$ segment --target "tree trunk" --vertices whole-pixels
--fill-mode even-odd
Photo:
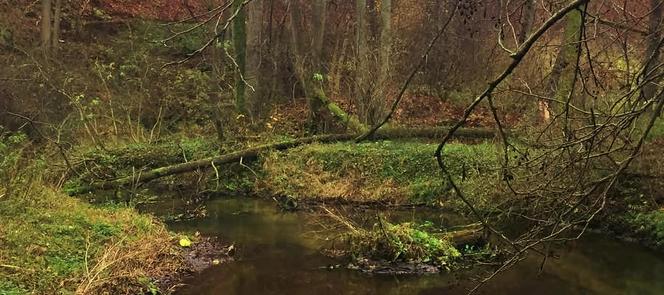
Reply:
[[[568,96],[573,89],[576,66],[575,62],[581,46],[580,40],[582,32],[583,22],[583,15],[586,5],[582,6],[568,13],[565,17],[565,27],[562,33],[561,44],[556,59],[555,63],[549,78],[549,96],[560,101],[566,101]],[[540,111],[544,122],[550,121],[550,114],[551,109],[546,102],[540,105]],[[562,105],[554,111],[559,112],[564,112]]]
[[[301,9],[301,3],[298,1],[293,1],[291,5],[291,17],[290,21],[291,41],[291,47],[294,52],[294,65],[297,76],[304,90],[309,105],[310,113],[310,131],[316,134],[318,126],[322,123],[321,111],[328,111],[339,123],[355,132],[361,131],[366,128],[359,121],[345,112],[337,105],[327,98],[323,89],[323,82],[315,77],[322,77],[322,46],[324,38],[325,28],[326,0],[315,0],[312,14],[317,16],[313,21],[313,29],[309,32],[302,30],[303,24],[303,19]],[[304,49],[306,43],[311,44],[309,52]]]
[[[534,23],[536,13],[535,4],[535,0],[526,0],[522,8],[521,25],[521,29],[518,34],[517,39],[519,46],[524,43],[528,36],[532,30]]]
[[[290,21],[291,47],[293,51],[293,62],[296,75],[301,85],[308,102],[309,108],[309,129],[315,133],[316,126],[319,124],[319,117],[317,113],[320,106],[314,99],[314,95],[312,78],[308,76],[314,75],[310,70],[311,67],[305,49],[305,41],[307,33],[303,28],[303,21],[301,9],[302,3],[297,0],[292,0],[290,7]]]
[[[371,120],[373,125],[379,120],[385,116],[385,101],[389,93],[391,60],[392,50],[392,27],[391,29],[392,7],[391,0],[382,0],[381,5],[381,31],[380,66],[379,89],[380,95],[374,97],[372,104],[375,109]]]
[[[647,79],[650,77],[656,76],[656,73],[651,73],[659,63],[661,56],[661,49],[659,43],[663,36],[662,29],[664,29],[664,24],[662,24],[663,19],[664,1],[660,0],[650,0],[650,4],[652,10],[649,16],[649,24],[647,42],[647,48],[644,54],[643,58],[644,72],[643,79]],[[657,83],[659,79],[646,84],[642,89],[641,94],[643,99],[648,100],[653,99],[657,91]]]
[[[51,40],[52,44],[52,48],[56,49],[59,47],[60,33],[61,18],[62,10],[62,0],[55,0],[55,5],[53,17],[53,23]]]
[[[50,51],[50,48],[52,44],[51,38],[52,36],[52,0],[42,0],[42,7],[41,30],[41,43],[42,49],[46,52]]]
[[[446,238],[453,242],[457,248],[458,247],[468,245],[472,245],[485,243],[488,239],[483,227],[481,223],[475,223],[462,226],[458,226],[453,228],[449,231],[444,233],[437,234],[435,235],[441,238]]]
[[[356,0],[356,39],[355,43],[356,47],[356,59],[355,68],[356,82],[355,89],[356,103],[358,110],[358,114],[362,122],[366,124],[371,123],[370,119],[371,91],[368,74],[369,74],[368,63],[369,54],[367,38],[367,21],[366,12],[367,0]]]
[[[263,7],[263,1],[253,1],[247,5],[248,18],[247,35],[246,78],[247,83],[253,87],[255,91],[245,94],[249,107],[249,112],[253,118],[259,118],[262,112],[261,107],[265,103],[261,100],[264,92],[260,90],[264,87],[261,72],[262,50]]]
[[[312,43],[313,53],[313,61],[318,69],[322,69],[323,59],[323,46],[325,38],[324,37],[326,29],[327,1],[328,0],[315,0],[313,3],[312,19],[313,25]]]
[[[235,103],[238,114],[247,114],[245,92],[246,88],[245,81],[243,80],[246,74],[246,47],[247,43],[246,28],[246,15],[243,10],[238,13],[236,18],[233,21],[233,42],[235,57],[235,61],[237,65],[235,83]],[[232,8],[234,12],[242,7],[243,0],[233,0]]]

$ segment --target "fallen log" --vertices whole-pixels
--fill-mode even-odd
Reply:
[[[199,169],[246,160],[252,160],[259,156],[260,153],[270,150],[283,150],[302,145],[316,142],[325,143],[341,141],[348,141],[357,138],[358,134],[352,133],[348,134],[338,134],[314,136],[286,141],[278,143],[262,145],[235,152],[222,155],[184,163],[180,163],[147,171],[140,172],[135,175],[83,185],[75,188],[67,189],[68,195],[78,195],[88,193],[97,190],[105,190],[119,187],[144,183],[159,178],[171,175],[194,171]],[[420,138],[438,138],[444,136],[447,132],[448,128],[418,128],[414,129],[406,128],[389,128],[391,129],[380,130],[372,138],[377,139]],[[460,129],[454,135],[460,137],[480,139],[485,138],[494,138],[494,131],[491,129]]]
[[[487,239],[483,226],[479,223],[475,223],[469,225],[453,228],[450,231],[438,234],[437,236],[446,238],[453,242],[457,248],[458,247],[468,245],[475,245],[485,243]]]

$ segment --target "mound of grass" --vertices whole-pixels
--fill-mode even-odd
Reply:
[[[449,265],[457,258],[462,255],[448,239],[434,235],[428,232],[425,226],[411,223],[392,224],[384,220],[379,220],[372,229],[368,230],[360,229],[346,235],[345,238],[349,245],[349,251],[354,259],[362,259],[366,258],[374,260],[382,260],[421,263],[431,263],[437,265]]]
[[[162,224],[145,215],[141,215],[131,209],[120,207],[97,208],[37,183],[27,183],[13,194],[0,197],[0,290],[0,294],[67,294],[75,292],[79,294],[138,294],[154,288],[150,280],[171,273],[181,267],[181,258],[171,236]]]
[[[444,179],[434,157],[436,145],[416,142],[383,141],[375,143],[360,143],[313,144],[280,152],[273,152],[263,157],[263,173],[260,188],[274,194],[298,198],[338,198],[351,201],[370,202],[375,201],[399,203],[430,203],[451,201],[451,186]],[[462,186],[466,194],[475,198],[483,198],[496,190],[498,161],[496,157],[495,147],[487,143],[474,145],[451,144],[445,149],[444,160],[456,183]]]

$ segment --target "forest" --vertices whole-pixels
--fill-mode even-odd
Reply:
[[[2,0],[0,8],[0,295],[48,294],[664,294],[664,155],[658,146],[664,146],[664,0],[118,0]]]

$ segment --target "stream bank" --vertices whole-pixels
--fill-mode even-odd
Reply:
[[[272,269],[285,263],[281,258],[293,259],[293,268],[307,266],[309,271],[323,269],[345,274],[338,261],[320,257],[320,242],[302,241],[297,236],[314,232],[304,221],[311,218],[308,211],[282,213],[284,220],[273,216],[277,206],[268,197],[275,196],[295,204],[324,203],[368,204],[369,209],[378,205],[401,209],[403,205],[419,205],[417,212],[413,210],[411,216],[419,215],[428,208],[436,207],[437,214],[448,213],[437,209],[446,208],[463,213],[464,207],[450,193],[451,188],[443,183],[433,160],[428,161],[436,145],[423,142],[398,142],[384,141],[362,144],[344,143],[307,145],[284,151],[269,151],[262,154],[256,162],[242,162],[211,171],[201,171],[176,177],[166,177],[150,184],[173,190],[186,191],[187,187],[196,186],[197,191],[212,194],[223,192],[237,193],[242,191],[249,195],[261,195],[263,200],[246,199],[249,203],[266,202],[270,204],[267,210],[259,204],[245,209],[237,209],[243,205],[225,204],[238,210],[231,212],[219,211],[214,207],[218,199],[213,199],[206,204],[197,199],[200,193],[189,193],[190,198],[184,201],[197,207],[196,214],[173,219],[170,223],[174,231],[200,231],[203,235],[218,236],[237,243],[240,261],[206,270],[192,279],[187,284],[206,286],[196,292],[215,289],[220,280],[208,283],[199,279],[231,265],[244,264],[245,259],[273,261],[267,265],[258,262],[250,267]],[[449,146],[445,155],[455,177],[474,202],[490,210],[492,202],[504,194],[496,185],[500,182],[497,168],[495,146],[489,143],[470,145],[458,143]],[[533,292],[545,292],[549,289],[565,292],[575,288],[586,288],[597,294],[603,294],[603,288],[619,295],[630,290],[626,287],[613,285],[593,287],[567,282],[568,278],[556,278],[565,281],[567,289],[531,286]],[[455,280],[443,274],[437,275],[434,285],[447,280],[446,289],[455,284],[467,287],[468,281],[459,278],[475,277],[477,273],[460,273],[450,274]],[[166,159],[157,155],[142,155],[123,152],[130,157],[138,156],[149,166]],[[533,259],[516,269],[537,272],[538,262]],[[195,158],[196,144],[191,149],[178,151],[188,160]],[[211,225],[208,230],[199,230],[200,224],[219,217],[218,225]],[[289,256],[290,247],[297,253],[307,253],[307,259]],[[326,277],[316,273],[313,283],[326,284]],[[628,244],[621,250],[605,255],[619,255],[633,250]],[[285,233],[286,229],[295,226],[296,230],[279,239],[273,236]],[[147,190],[146,196],[155,193],[145,189],[129,194],[133,198]],[[251,215],[258,213],[269,216],[270,222]],[[256,276],[243,269],[237,269],[241,276]],[[259,252],[268,252],[277,257],[254,256]],[[274,286],[275,290],[291,292],[287,287]],[[604,276],[588,269],[589,276]],[[560,250],[571,256],[577,250]],[[560,267],[577,267],[572,261]],[[300,268],[290,270],[307,276]],[[554,277],[570,275],[566,273],[553,273]],[[264,291],[243,289],[240,293]],[[650,284],[636,279],[638,286]],[[133,163],[130,159],[122,159],[121,163]],[[604,258],[591,255],[586,260]],[[251,223],[268,230],[252,228]],[[607,244],[604,236],[595,237]],[[179,227],[188,223],[195,224],[190,227]],[[280,242],[266,241],[262,239],[275,239]],[[253,242],[265,244],[256,247]],[[278,248],[288,244],[289,249]],[[233,276],[225,273],[223,279]],[[638,253],[644,250],[635,246]],[[653,290],[662,290],[654,285]],[[247,231],[239,235],[238,230]],[[646,266],[637,264],[638,269]],[[182,203],[172,205],[178,208]],[[297,279],[284,274],[286,278]],[[275,227],[271,223],[283,225]],[[318,240],[327,238],[318,236]]]

